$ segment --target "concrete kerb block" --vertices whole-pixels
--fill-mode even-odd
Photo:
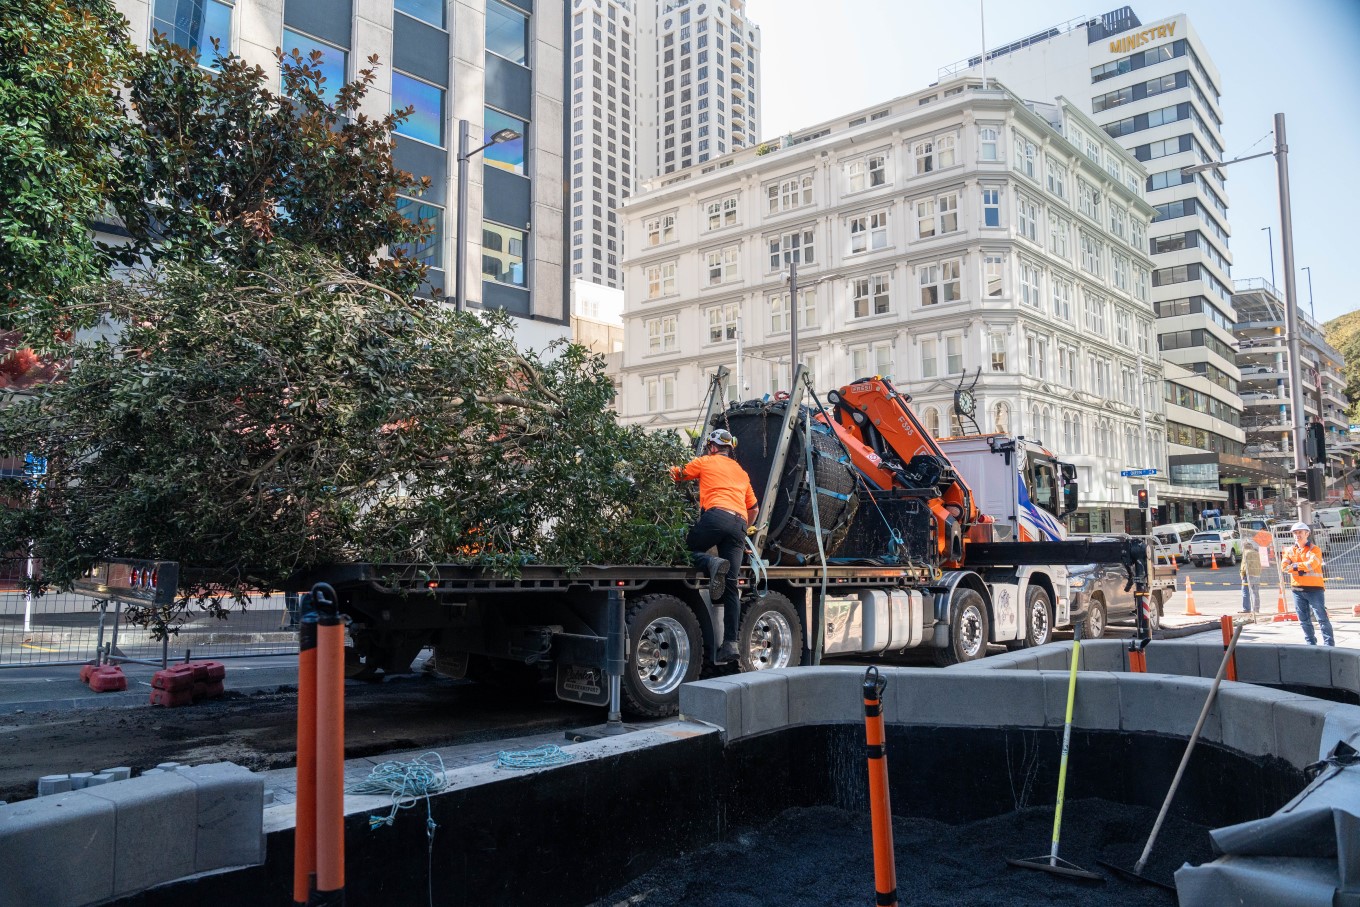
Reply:
[[[1329,647],[1332,674],[1331,685],[1334,689],[1346,690],[1360,696],[1360,650],[1345,648]]]
[[[230,866],[252,865],[264,862],[265,842],[263,831],[264,777],[234,763],[222,762],[182,768],[172,776],[194,785],[196,805],[196,846],[193,872],[203,872]]]
[[[1119,677],[1120,691],[1121,729],[1127,732],[1148,732],[1188,738],[1193,731],[1213,681],[1195,677],[1188,678],[1161,676],[1154,674],[1127,674]],[[1220,742],[1222,737],[1220,706],[1216,703],[1207,716],[1201,735],[1204,740]]]
[[[115,817],[114,868],[114,895],[119,896],[134,893],[157,884],[192,874],[195,870],[194,848],[196,804],[194,786],[175,772],[127,783],[88,788],[88,795],[112,804]]]
[[[1047,721],[1043,675],[1038,671],[964,672],[936,672],[925,669],[901,669],[892,673],[900,680],[891,688],[899,691],[889,715],[891,720],[903,725],[930,726],[997,726],[1044,727]]]
[[[1320,746],[1328,713],[1342,706],[1339,704],[1302,695],[1285,694],[1279,697],[1274,704],[1272,712],[1272,721],[1275,737],[1275,755],[1299,769],[1319,759]]]
[[[1250,684],[1224,682],[1219,689],[1218,702],[1222,725],[1222,745],[1252,756],[1267,756],[1276,754],[1276,745],[1273,715],[1275,703],[1284,695],[1280,691],[1254,686]]]
[[[1360,707],[1339,703],[1337,707],[1328,712],[1324,719],[1316,759],[1321,759],[1329,755],[1338,743],[1343,741],[1352,742],[1360,738]]]
[[[1072,644],[1068,642],[1055,642],[1030,650],[1034,660],[1036,669],[1042,671],[1054,671],[1069,670],[1071,663]]]
[[[788,722],[792,726],[846,722],[863,722],[862,684],[865,670],[859,667],[845,666],[818,666],[788,670]],[[884,696],[890,700],[898,691],[891,685]]]
[[[1126,664],[1125,652],[1126,646],[1122,640],[1102,640],[1082,641],[1079,659],[1079,669],[1083,671],[1102,672],[1121,671],[1125,670]]]
[[[789,698],[790,692],[788,675],[781,671],[759,671],[738,675],[740,686],[742,721],[742,737],[787,727],[789,720]]]
[[[1120,726],[1120,694],[1117,676],[1114,672],[1078,671],[1073,707],[1073,727],[1089,730],[1118,730]],[[1048,727],[1061,727],[1065,721],[1067,697],[1070,677],[1068,672],[1043,672],[1046,715]]]
[[[724,744],[742,736],[742,716],[740,691],[726,678],[713,678],[681,685],[679,708],[681,718],[703,722],[721,729]]]
[[[1282,645],[1279,650],[1280,672],[1280,682],[1285,685],[1296,685],[1318,687],[1330,687],[1332,683],[1332,665],[1329,647],[1298,645]]]
[[[1274,644],[1253,644],[1243,645],[1240,640],[1235,655],[1239,680],[1248,683],[1271,685],[1279,685],[1281,681],[1279,653],[1280,647]]]
[[[1200,676],[1200,647],[1199,643],[1175,640],[1157,640],[1145,649],[1147,665],[1147,671],[1151,674],[1161,674],[1194,677]]]
[[[0,879],[0,907],[28,907],[41,904],[45,907],[72,907],[110,899],[114,894],[115,807],[109,802],[82,791],[47,796],[14,804],[0,811]]]

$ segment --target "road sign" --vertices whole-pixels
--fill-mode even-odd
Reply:
[[[1137,469],[1133,470],[1121,470],[1121,477],[1139,477],[1154,476],[1158,474],[1158,469]]]

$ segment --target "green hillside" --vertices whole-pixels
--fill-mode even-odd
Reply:
[[[1341,353],[1345,361],[1344,373],[1346,380],[1345,394],[1350,401],[1349,416],[1352,424],[1360,423],[1360,311],[1352,311],[1325,323],[1323,327],[1327,342]]]

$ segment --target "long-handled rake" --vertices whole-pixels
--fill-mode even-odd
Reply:
[[[1050,851],[1046,856],[1007,860],[1008,864],[1015,867],[1038,870],[1065,877],[1093,881],[1103,882],[1104,878],[1099,874],[1081,868],[1059,856],[1059,847],[1069,753],[1075,694],[1080,648],[1080,623],[1075,627],[1070,671],[1055,813]]]

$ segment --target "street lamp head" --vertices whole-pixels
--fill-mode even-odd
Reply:
[[[1181,168],[1181,175],[1188,176],[1214,169],[1223,165],[1217,162],[1210,162]]]
[[[510,128],[506,128],[497,131],[490,138],[490,144],[497,144],[512,141],[520,138],[521,134],[515,130]]]

